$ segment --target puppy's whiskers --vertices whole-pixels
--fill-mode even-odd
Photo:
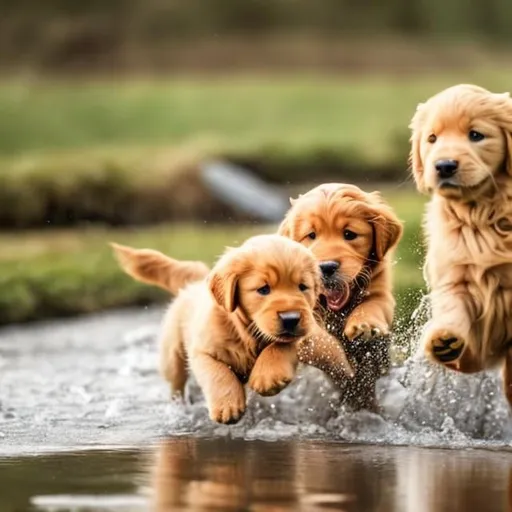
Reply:
[[[258,339],[263,335],[260,331],[258,327],[254,321],[252,321],[248,326],[248,331],[251,336]]]
[[[321,305],[323,304],[319,304],[320,306],[319,310],[314,310],[313,313],[313,317],[315,322],[319,325],[323,325],[324,323],[324,313],[326,309]]]
[[[359,289],[366,289],[370,284],[372,275],[370,269],[369,269],[365,267],[361,271],[358,276],[356,280],[356,284]]]
[[[274,342],[278,341],[278,339],[271,335],[260,330],[255,321],[252,321],[248,327],[248,331],[250,335],[257,343],[259,347],[268,345]]]

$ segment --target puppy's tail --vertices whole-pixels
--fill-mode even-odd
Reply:
[[[206,277],[209,272],[209,268],[203,263],[199,261],[179,261],[169,257],[158,251],[149,249],[136,249],[118,244],[112,243],[110,244],[121,267],[126,273],[136,280],[149,284],[155,285],[166,290],[175,295],[186,285],[192,282],[201,280]]]

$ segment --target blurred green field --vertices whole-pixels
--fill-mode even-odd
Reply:
[[[498,91],[507,90],[512,71],[493,69],[428,76],[420,75],[403,77],[372,76],[312,78],[305,76],[272,78],[256,77],[210,78],[69,83],[20,81],[0,84],[0,228],[67,227],[90,221],[116,225],[148,224],[165,221],[220,220],[235,215],[218,204],[198,186],[197,169],[202,159],[213,156],[247,165],[264,178],[283,184],[333,180],[362,183],[407,181],[408,123],[417,103],[444,87],[461,81],[478,83]]]
[[[407,131],[407,122],[423,90],[428,94],[434,90],[421,82],[405,86],[395,81],[382,79],[371,81],[287,79],[267,81],[263,79],[230,79],[225,80],[152,82],[74,85],[46,84],[13,84],[0,86],[0,154],[14,155],[26,152],[107,146],[212,143],[229,150],[252,150],[267,145],[285,151],[304,153],[318,147],[333,148],[342,153],[346,152],[365,161],[381,162],[395,156],[395,139]]]
[[[143,305],[168,299],[164,291],[135,282],[120,271],[107,243],[113,241],[139,247],[149,247],[161,250],[179,259],[200,259],[212,263],[226,246],[240,243],[248,236],[262,232],[272,232],[275,227],[209,225],[204,223],[191,225],[175,224],[139,229],[94,228],[85,230],[44,230],[0,235],[0,323],[19,322],[41,318],[70,315],[129,305]],[[414,193],[391,190],[385,193],[406,224],[405,236],[396,255],[395,280],[401,316],[406,317],[415,307],[417,296],[423,285],[420,270],[422,252],[420,221],[423,199]]]
[[[19,155],[24,153],[111,146],[178,145],[211,142],[228,150],[252,150],[268,146],[278,151],[304,154],[316,148],[331,148],[338,154],[346,154],[364,163],[382,163],[405,155],[396,155],[397,144],[408,132],[407,126],[417,104],[444,87],[460,82],[476,82],[491,89],[508,90],[512,76],[512,69],[480,69],[441,75],[420,75],[401,77],[372,76],[344,77],[320,77],[296,76],[268,79],[256,76],[162,80],[138,80],[74,83],[20,81],[0,84],[0,155]]]

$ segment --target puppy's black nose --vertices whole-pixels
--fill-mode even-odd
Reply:
[[[323,277],[328,278],[333,276],[339,268],[341,264],[335,261],[326,261],[319,264]]]
[[[452,177],[456,172],[458,168],[459,162],[456,160],[449,159],[445,160],[439,160],[435,162],[435,166],[438,176],[442,179],[446,179]]]
[[[283,331],[290,334],[294,333],[301,319],[301,315],[300,312],[294,311],[289,311],[283,312],[278,313]]]

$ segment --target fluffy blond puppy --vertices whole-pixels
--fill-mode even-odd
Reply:
[[[229,249],[218,261],[210,272],[201,264],[182,263],[152,250],[138,250],[114,244],[116,254],[124,270],[137,279],[159,285],[177,295],[165,316],[161,341],[161,372],[171,385],[173,393],[182,394],[190,370],[194,375],[205,396],[211,420],[223,423],[234,423],[242,417],[246,407],[245,383],[260,395],[267,396],[275,395],[289,384],[294,377],[298,361],[297,354],[298,345],[305,339],[310,343],[327,344],[326,357],[339,361],[339,369],[351,374],[351,370],[342,348],[316,323],[313,312],[321,286],[320,274],[317,263],[311,252],[299,244],[278,235],[260,235],[249,239],[239,247]]]
[[[512,116],[512,102],[508,93],[498,94],[477,86],[461,84],[442,91],[418,106],[411,123],[411,168],[418,190],[432,196],[425,217],[425,227],[428,243],[425,270],[425,277],[431,290],[432,319],[423,339],[424,351],[432,360],[454,370],[469,373],[501,365],[504,371],[504,386],[508,401],[512,402]]]

